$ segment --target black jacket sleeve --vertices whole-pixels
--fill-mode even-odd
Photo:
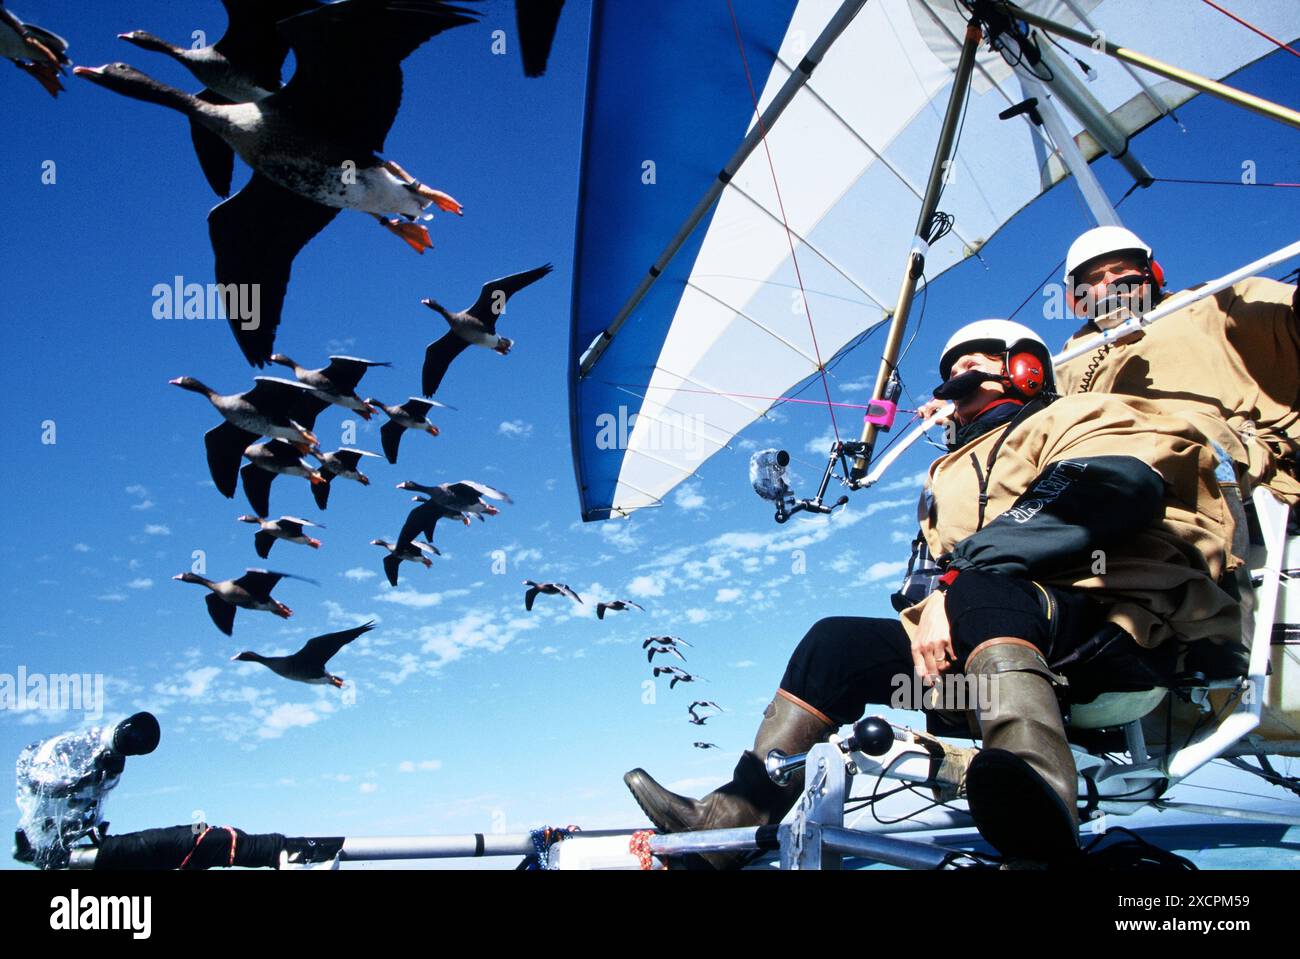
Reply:
[[[1120,537],[1153,524],[1163,516],[1164,481],[1159,474],[1142,461],[1130,456],[1100,456],[1058,461],[1049,465],[1011,507],[979,531],[957,544],[946,559],[953,569],[973,568],[1015,576],[1032,576],[1087,560],[1092,550],[1115,542]]]

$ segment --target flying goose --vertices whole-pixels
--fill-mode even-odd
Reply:
[[[356,394],[355,389],[368,369],[377,366],[389,367],[392,363],[345,356],[331,356],[329,365],[320,369],[305,369],[284,354],[276,353],[269,357],[269,362],[292,368],[298,381],[308,387],[315,396],[330,403],[358,413],[365,419],[369,420],[373,413],[372,408]]]
[[[213,104],[162,84],[124,63],[75,68],[73,73],[120,94],[175,109],[221,137],[256,172],[245,187],[209,213],[209,232],[216,259],[216,282],[230,288],[259,288],[258,316],[251,318],[228,317],[234,336],[249,362],[260,367],[270,359],[294,257],[342,208],[365,211],[420,253],[432,246],[426,227],[416,222],[430,205],[459,214],[463,211],[457,200],[418,181],[395,162],[379,156],[403,95],[401,62],[434,34],[476,20],[466,10],[437,0],[341,0],[281,21],[276,27],[292,46],[298,68],[284,88],[254,103]]]
[[[566,595],[582,605],[583,601],[579,595],[566,584],[552,583],[540,583],[530,580],[525,580],[523,584],[529,587],[525,594],[525,607],[527,611],[531,611],[535,599],[539,594],[548,595]]]
[[[0,3],[0,56],[10,59],[17,67],[33,76],[51,96],[56,98],[64,89],[59,78],[65,67],[71,62],[66,53],[68,45],[64,39],[36,25],[24,23]]]
[[[303,459],[292,445],[280,440],[271,440],[264,443],[251,445],[245,449],[244,456],[251,461],[239,470],[247,500],[257,516],[266,516],[269,512],[269,496],[271,484],[278,474],[305,477],[314,485],[323,484],[325,479]]]
[[[453,313],[434,300],[426,298],[421,303],[442,316],[450,326],[449,332],[428,346],[422,372],[422,391],[426,397],[435,393],[452,361],[471,344],[486,347],[502,355],[508,354],[513,344],[512,340],[496,335],[497,320],[505,311],[507,300],[514,294],[552,272],[553,267],[548,263],[538,268],[490,281],[482,287],[478,299],[464,311]]]
[[[390,420],[380,428],[382,448],[390,464],[396,464],[401,437],[406,430],[410,429],[425,432],[435,437],[439,434],[439,429],[426,418],[429,410],[436,406],[441,407],[446,405],[432,400],[424,400],[412,397],[404,404],[397,406],[388,406],[376,399],[371,398],[366,400],[367,404],[386,413]]]
[[[603,621],[606,611],[624,611],[631,607],[639,610],[644,611],[644,607],[630,600],[615,600],[607,603],[603,602],[598,603],[596,608],[597,618]]]
[[[321,542],[306,534],[305,527],[324,528],[318,524],[297,517],[283,516],[276,520],[265,519],[257,516],[241,515],[237,521],[259,525],[260,529],[254,538],[256,553],[261,558],[266,559],[276,539],[282,539],[287,542],[307,545],[313,548],[320,548]]]
[[[205,396],[223,417],[226,422],[208,431],[204,439],[210,473],[219,491],[228,498],[234,497],[241,458],[249,444],[261,435],[281,439],[296,444],[304,452],[318,444],[315,435],[290,417],[290,413],[304,396],[311,398],[305,387],[293,381],[272,377],[256,377],[254,389],[240,394],[220,395],[193,377],[186,376],[170,380],[170,384]]]
[[[311,684],[330,684],[337,688],[344,687],[344,681],[326,671],[325,665],[344,646],[375,627],[373,621],[345,630],[321,635],[311,639],[295,653],[285,656],[264,657],[255,652],[245,651],[234,656],[231,661],[255,662],[260,663],[286,679]]]
[[[509,495],[486,485],[467,480],[452,483],[446,483],[435,486],[427,486],[411,481],[400,482],[396,488],[424,493],[429,497],[427,501],[441,506],[448,515],[476,514],[481,519],[485,515],[496,515],[501,511],[484,500],[488,498],[508,503],[513,503]],[[469,524],[466,516],[463,521]]]
[[[249,568],[239,579],[223,581],[213,581],[192,572],[186,572],[173,577],[174,580],[202,585],[211,590],[205,598],[209,614],[215,625],[226,635],[232,635],[236,608],[271,612],[282,618],[289,618],[293,613],[288,607],[272,598],[270,593],[282,578],[306,579],[289,574]],[[317,585],[314,580],[304,580]]]
[[[312,489],[313,495],[319,508],[323,511],[327,506],[332,478],[339,477],[351,480],[364,485],[370,485],[370,479],[359,471],[358,466],[362,457],[373,457],[378,458],[378,454],[362,450],[349,448],[343,448],[330,452],[321,452],[310,454],[322,464],[319,472],[323,482],[313,484]]]
[[[288,40],[275,28],[278,21],[320,7],[322,0],[222,0],[228,19],[227,30],[215,44],[199,47],[177,46],[141,29],[121,34],[117,37],[145,50],[163,53],[180,63],[206,88],[196,98],[212,104],[257,102],[282,89],[281,70],[289,49]],[[221,137],[191,118],[190,122],[192,142],[205,177],[214,191],[223,198],[229,196],[233,169],[233,151]]]
[[[399,541],[395,546],[382,539],[374,539],[370,544],[385,548],[389,554],[383,559],[383,566],[389,582],[395,588],[398,584],[398,571],[400,564],[404,561],[420,562],[427,568],[432,566],[432,562],[426,554],[441,555],[439,550],[430,544],[424,544],[413,541]]]
[[[716,709],[720,712],[726,711],[717,704],[711,701],[694,701],[688,707],[688,712],[691,718],[687,721],[692,724],[701,726],[705,725],[708,719],[713,718],[711,715],[700,716],[696,711],[697,707],[702,708],[711,708]]]

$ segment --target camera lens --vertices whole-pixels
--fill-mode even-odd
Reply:
[[[112,741],[113,749],[124,756],[151,754],[160,742],[160,726],[156,718],[148,712],[141,712],[131,716],[119,723],[114,732]]]

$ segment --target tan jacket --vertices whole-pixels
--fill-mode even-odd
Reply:
[[[1101,393],[1064,397],[1017,423],[1000,449],[989,475],[986,526],[1010,507],[1051,463],[1087,457],[1122,455],[1134,457],[1151,466],[1165,480],[1164,519],[1150,528],[1134,530],[1131,538],[1104,550],[1104,573],[1097,557],[1087,557],[1078,565],[1043,578],[1045,584],[1088,591],[1111,605],[1106,619],[1126,629],[1141,644],[1151,648],[1176,636],[1188,640],[1237,641],[1240,637],[1239,604],[1216,583],[1225,571],[1239,564],[1230,552],[1234,524],[1215,476],[1216,456],[1187,418],[1168,415],[1159,404]],[[979,482],[970,454],[975,453],[982,469],[993,446],[1009,427],[1001,426],[933,462],[921,501],[920,526],[933,555],[940,558],[977,530]],[[905,610],[901,620],[911,636],[926,602]]]
[[[1082,392],[1108,392],[1169,402],[1172,408],[1209,414],[1225,425],[1202,427],[1246,468],[1253,484],[1266,486],[1287,503],[1300,503],[1300,481],[1278,468],[1278,458],[1300,451],[1300,331],[1292,304],[1295,288],[1267,278],[1250,278],[1161,319],[1138,335],[1069,361],[1056,371],[1059,392],[1065,395]],[[1097,328],[1089,323],[1071,337],[1066,346],[1097,336]]]

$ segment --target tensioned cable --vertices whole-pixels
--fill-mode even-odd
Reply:
[[[736,36],[737,43],[761,138],[767,158],[778,206],[790,249],[792,261],[810,331],[819,373],[825,390],[827,407],[830,414],[833,431],[838,443],[840,438],[829,389],[825,366],[821,356],[809,305],[804,287],[791,229],[789,225],[770,148],[767,141],[767,134],[744,48],[743,39],[735,11],[733,0],[726,0]]]

